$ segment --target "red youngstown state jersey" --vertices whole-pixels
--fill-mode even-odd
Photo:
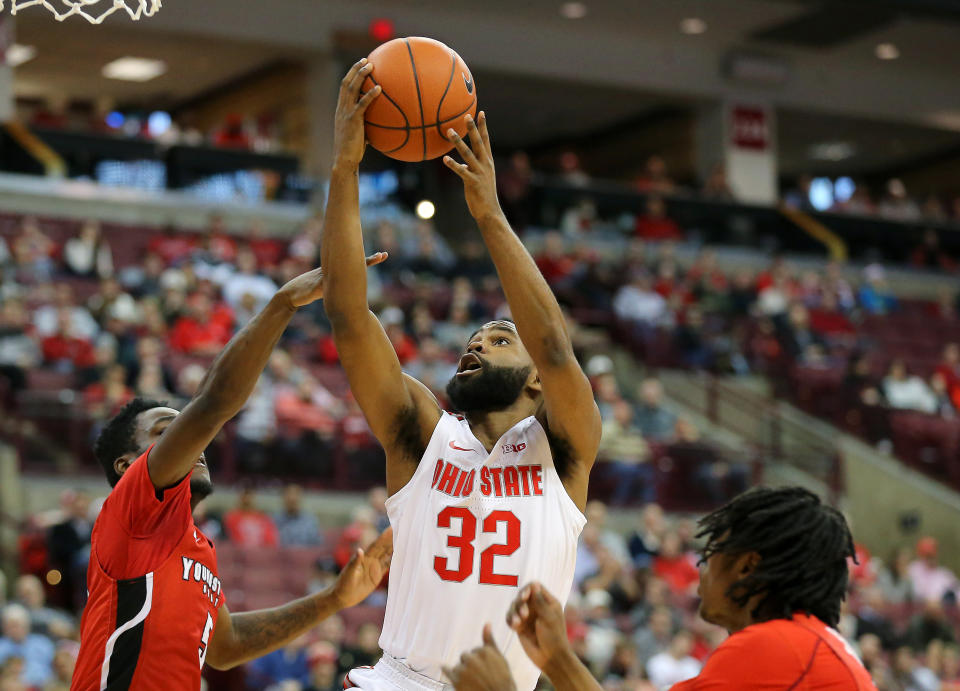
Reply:
[[[797,613],[790,619],[777,619],[751,625],[727,638],[710,656],[697,677],[671,686],[671,691],[725,691],[735,689],[742,691],[876,691],[870,675],[851,648],[838,632],[810,614]]]
[[[194,525],[190,503],[189,475],[175,486],[161,491],[155,490],[147,473],[147,451],[128,468],[105,502],[93,529],[91,553],[87,576],[88,600],[81,621],[81,647],[70,691],[123,690],[198,690],[201,683],[201,672],[217,619],[218,610],[226,601],[217,572],[215,546]]]

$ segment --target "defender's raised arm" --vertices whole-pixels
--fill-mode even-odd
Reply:
[[[194,398],[167,427],[149,455],[147,462],[151,481],[159,489],[175,484],[190,472],[205,449],[227,421],[239,412],[249,397],[273,350],[297,308],[323,298],[323,271],[319,268],[294,278],[282,287],[259,313],[235,335],[213,363]],[[382,262],[387,257],[384,253],[365,258],[361,257],[361,271],[366,272],[366,266]],[[114,463],[129,465],[135,457],[126,457]]]

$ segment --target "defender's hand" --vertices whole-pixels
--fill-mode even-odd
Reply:
[[[483,631],[483,646],[463,654],[458,665],[452,669],[444,667],[443,672],[451,681],[456,691],[517,691],[506,660],[497,647],[492,635],[489,624],[485,624]]]
[[[376,589],[389,569],[393,551],[393,543],[392,528],[387,528],[367,550],[359,549],[340,573],[332,589],[332,593],[341,608],[351,607],[361,602]]]
[[[463,158],[464,163],[458,163],[449,155],[443,157],[444,164],[458,175],[464,183],[465,197],[472,216],[478,221],[492,215],[502,214],[497,196],[496,185],[496,176],[485,114],[482,110],[478,115],[479,126],[470,115],[466,115],[470,146],[451,128],[447,135]]]
[[[365,111],[382,90],[379,84],[361,96],[360,92],[365,79],[371,73],[373,66],[364,58],[352,66],[341,82],[335,118],[334,149],[334,158],[335,164],[357,168],[364,154],[365,143],[364,118]]]
[[[541,670],[548,668],[551,662],[572,651],[567,636],[565,620],[562,605],[540,584],[535,582],[524,587],[509,609],[507,616],[507,622],[517,633],[525,652]]]
[[[318,268],[293,278],[280,289],[277,294],[288,300],[291,307],[295,309],[306,305],[323,298],[324,276],[322,266]],[[366,258],[366,265],[370,267],[384,262],[388,257],[387,252],[378,252]]]

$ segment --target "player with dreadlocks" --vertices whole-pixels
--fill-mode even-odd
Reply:
[[[843,516],[806,489],[792,487],[776,489],[758,488],[746,492],[700,520],[698,537],[705,540],[701,561],[700,614],[705,621],[725,627],[732,635],[713,652],[698,677],[672,686],[672,691],[811,689],[835,691],[875,691],[871,677],[836,629],[848,581],[848,559],[854,556],[853,539]],[[601,687],[575,655],[566,637],[564,615],[559,602],[536,582],[524,588],[506,616],[528,655],[549,676],[557,691],[601,691]],[[485,636],[485,645],[462,656],[460,666],[447,672],[458,691],[509,691],[507,668],[491,637]]]

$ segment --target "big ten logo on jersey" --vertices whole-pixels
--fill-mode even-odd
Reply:
[[[520,453],[526,449],[526,443],[512,444],[508,443],[501,446],[504,454],[516,453]]]
[[[467,497],[472,493],[475,480],[479,479],[479,492],[486,497],[526,497],[543,495],[543,470],[541,465],[511,465],[503,467],[481,467],[478,479],[476,468],[469,471],[438,458],[431,487],[439,492],[455,497]],[[526,445],[521,444],[514,447],[520,450]]]
[[[182,579],[185,581],[193,581],[202,585],[202,589],[203,595],[207,596],[211,603],[215,606],[219,606],[220,597],[222,592],[222,583],[220,580],[210,568],[198,561],[182,556]]]

